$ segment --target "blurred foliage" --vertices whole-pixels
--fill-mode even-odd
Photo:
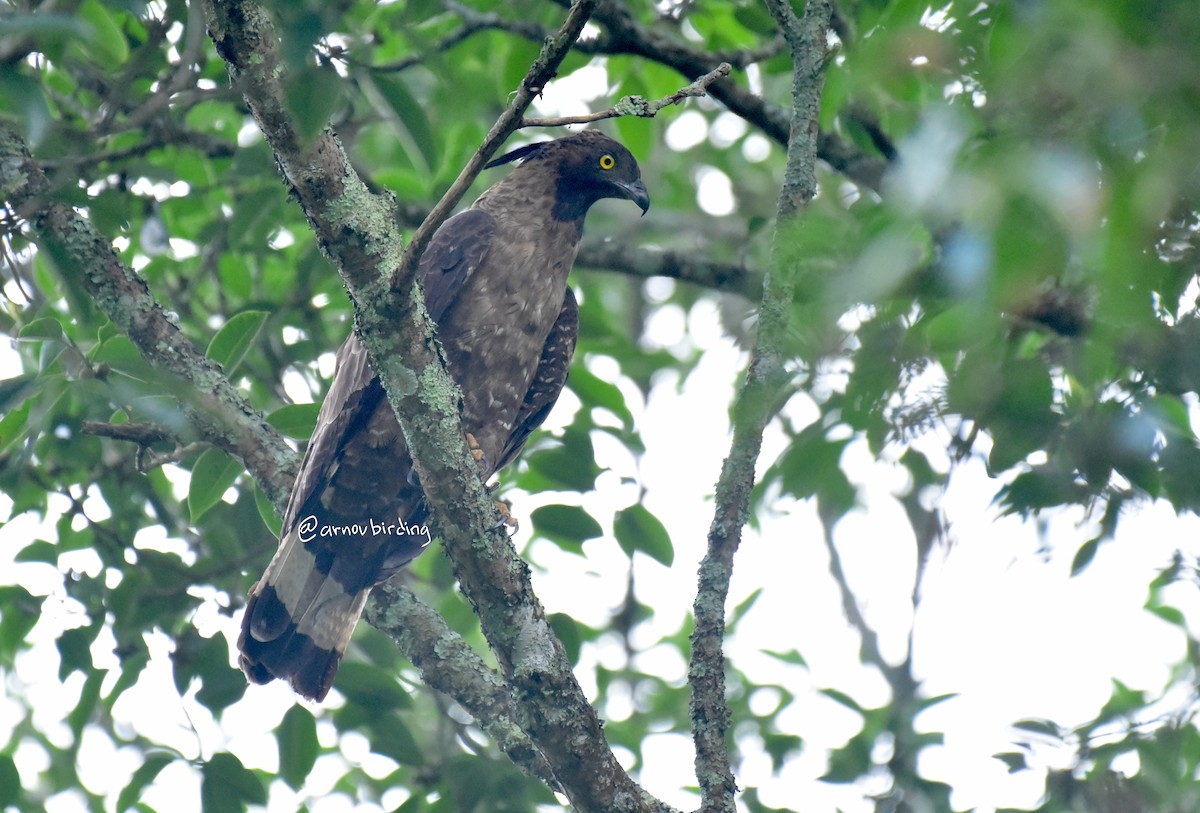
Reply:
[[[756,516],[782,494],[815,501],[829,527],[857,505],[858,491],[841,466],[848,440],[862,438],[909,475],[902,501],[923,552],[943,533],[936,499],[964,458],[984,456],[1004,510],[1031,517],[1058,507],[1082,506],[1101,531],[1075,555],[1082,571],[1134,502],[1163,499],[1182,512],[1200,508],[1200,451],[1195,430],[1199,376],[1200,16],[1191,0],[1031,0],[1003,3],[843,0],[821,114],[821,126],[871,157],[899,155],[879,190],[823,169],[820,194],[792,239],[801,257],[793,322],[794,399],[816,406],[815,417],[777,421],[790,440],[756,487]],[[302,810],[333,794],[402,811],[526,811],[555,801],[547,789],[509,766],[450,702],[424,689],[387,639],[362,624],[336,685],[340,706],[288,709],[278,726],[278,769],[247,768],[220,737],[202,747],[132,727],[121,699],[147,682],[154,648],[168,641],[175,692],[221,727],[246,691],[223,630],[274,547],[276,520],[238,462],[215,450],[159,443],[144,450],[82,433],[83,421],[159,423],[188,438],[173,392],[9,212],[0,320],[22,367],[0,382],[0,511],[12,529],[3,543],[17,575],[0,588],[0,810],[38,811],[67,795],[82,809],[152,810],[151,795],[189,772],[205,813],[241,810],[284,792]],[[20,129],[62,200],[79,208],[141,274],[183,329],[289,437],[307,437],[322,390],[331,354],[348,332],[349,308],[339,279],[319,252],[207,38],[200,10],[181,1],[75,0],[54,4],[0,0],[0,116]],[[538,51],[537,29],[557,26],[563,9],[549,0],[274,3],[290,64],[287,101],[310,132],[330,121],[363,174],[418,213],[452,182]],[[576,273],[583,328],[570,386],[579,404],[561,431],[539,435],[504,487],[566,493],[531,516],[536,537],[579,555],[586,540],[608,536],[627,554],[673,563],[670,530],[640,503],[598,518],[576,503],[596,483],[595,442],[606,435],[639,456],[638,410],[658,382],[684,383],[701,357],[694,340],[664,348],[646,336],[651,320],[716,300],[728,335],[742,343],[753,304],[682,283],[648,284],[599,269]],[[784,153],[761,129],[706,100],[649,121],[621,119],[608,125],[639,156],[655,205],[629,241],[762,269]],[[1094,721],[1066,730],[1049,721],[1019,722],[1007,766],[1048,775],[1041,812],[1195,811],[1200,740],[1192,717],[1119,685]],[[824,695],[862,719],[858,734],[827,756],[826,782],[863,787],[883,810],[950,810],[950,788],[922,776],[916,757],[938,734],[917,732],[913,718],[942,698],[923,698],[906,664],[885,665],[893,703],[870,709],[832,687]],[[687,695],[675,681],[641,668],[629,636],[654,612],[630,587],[620,615],[598,628],[558,615],[553,624],[596,687],[602,715],[610,690],[634,698],[634,714],[615,715],[604,730],[638,770],[649,734],[688,729]],[[627,3],[640,23],[700,54],[764,48],[776,37],[769,15],[752,0]],[[777,773],[796,763],[806,746],[777,713],[797,701],[799,686],[757,685],[730,664],[735,753],[765,751]],[[631,92],[658,99],[688,82],[657,57],[619,52],[571,55],[561,74],[601,69],[608,87],[593,110]],[[411,583],[482,651],[484,643],[442,557],[431,554],[411,567]],[[60,721],[39,718],[39,693],[20,667],[38,637],[56,641],[59,694],[71,698]],[[89,736],[136,758],[119,796],[95,786],[77,757]],[[789,100],[790,64],[778,48],[733,80],[779,106]],[[1161,597],[1166,585],[1198,582],[1195,564],[1182,557],[1148,588],[1147,609],[1186,631],[1185,617]],[[727,180],[737,207],[727,216],[702,214],[695,190],[714,171]],[[616,632],[624,640],[624,665],[580,656]],[[1074,753],[1070,768],[1047,773],[1032,740]],[[622,234],[618,213],[598,207],[588,233]],[[932,434],[946,447],[948,466],[911,446]],[[687,626],[651,645],[687,656]],[[756,714],[750,697],[764,687],[776,693],[775,712]],[[785,646],[776,656],[789,670],[806,670],[803,655]],[[1190,690],[1196,673],[1181,662],[1170,684]],[[771,810],[750,787],[741,799],[752,813]],[[465,20],[478,30],[454,41]],[[512,25],[481,25],[490,13]]]

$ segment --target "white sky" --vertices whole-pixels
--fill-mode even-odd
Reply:
[[[1038,771],[1011,774],[991,755],[1012,749],[1012,720],[1045,716],[1067,726],[1091,719],[1108,698],[1111,678],[1154,694],[1168,686],[1171,665],[1184,659],[1184,634],[1142,609],[1147,583],[1179,547],[1200,554],[1195,516],[1176,517],[1164,504],[1142,507],[1123,520],[1115,541],[1104,544],[1084,575],[1069,578],[1071,558],[1095,529],[1069,512],[1050,516],[1041,534],[1035,524],[1000,516],[991,503],[999,486],[976,461],[958,468],[942,504],[951,523],[953,546],[934,553],[916,620],[915,665],[926,695],[959,694],[921,715],[921,729],[945,731],[945,746],[925,750],[920,763],[925,775],[954,784],[956,808],[1032,807],[1043,792]],[[761,533],[747,530],[732,583],[731,607],[761,587],[763,594],[726,647],[732,665],[758,681],[779,683],[800,696],[778,712],[779,725],[805,738],[805,750],[774,777],[766,754],[751,741],[738,780],[742,788],[757,787],[764,804],[816,813],[873,811],[861,787],[835,787],[816,781],[825,768],[824,749],[841,746],[858,730],[857,716],[816,690],[835,687],[870,708],[889,701],[883,678],[859,662],[857,637],[845,619],[812,505],[789,500],[762,519]],[[679,393],[673,380],[656,385],[643,409],[631,404],[648,451],[640,461],[598,435],[599,463],[612,469],[582,501],[603,524],[638,495],[621,477],[634,477],[648,490],[644,502],[670,529],[677,555],[670,569],[640,555],[634,560],[639,596],[657,611],[642,634],[647,641],[678,628],[693,599],[696,570],[712,513],[711,494],[728,442],[727,407],[746,358],[722,335],[714,305],[702,301],[686,317],[690,340],[705,351],[699,366]],[[845,452],[844,467],[861,489],[863,505],[836,528],[835,539],[867,620],[879,631],[885,656],[898,661],[913,618],[910,596],[915,570],[913,539],[894,493],[904,484],[897,465],[872,459],[858,441]],[[293,699],[281,684],[252,689],[217,722],[192,699],[178,700],[171,682],[168,639],[153,639],[151,666],[115,708],[117,725],[202,758],[227,748],[253,769],[276,766],[273,728]],[[620,602],[629,562],[610,536],[586,543],[582,559],[546,543],[533,544],[528,556],[554,576],[535,573],[535,587],[550,612],[565,612],[595,626]],[[59,630],[77,624],[75,608],[51,601],[15,671],[0,687],[0,743],[10,738],[22,709],[7,693],[18,689],[35,708],[35,724],[65,746],[68,735],[61,721],[79,694],[80,674],[59,685],[53,640]],[[656,735],[646,742],[641,778],[650,792],[683,809],[694,809],[691,741],[686,731]],[[61,577],[48,566],[11,561],[24,544],[53,530],[20,516],[0,528],[0,583],[21,583],[38,594],[62,596]],[[80,750],[81,777],[91,791],[117,794],[139,763],[140,754],[91,731]],[[145,800],[160,809],[189,813],[199,809],[199,774],[178,763],[165,771]],[[699,183],[698,206],[714,217],[733,210],[730,179],[707,169]],[[602,92],[596,76],[580,77],[600,90],[590,94],[564,80],[550,85],[539,113],[560,114]],[[662,647],[644,652],[639,663],[683,684],[686,666],[673,649]],[[392,763],[369,753],[361,735],[342,737],[341,756],[386,775]],[[327,795],[343,768],[337,757],[322,757],[302,796]],[[695,141],[704,117],[686,112],[667,129],[673,147]],[[310,806],[315,813],[378,810],[334,793]],[[1200,627],[1200,595],[1180,584],[1171,593],[1196,630]],[[47,765],[38,748],[21,745],[15,756],[25,782]],[[235,625],[208,607],[196,619],[202,627],[236,638]],[[269,811],[293,811],[300,797],[276,781]],[[49,813],[84,811],[79,796],[61,794],[46,805]],[[603,700],[608,719],[632,713],[632,701],[619,695]],[[783,665],[763,651],[801,651],[809,669]],[[516,496],[513,510],[520,517],[554,496]],[[930,437],[920,445],[932,460],[945,462],[944,438]],[[781,451],[784,435],[775,427],[768,433],[764,461]],[[13,353],[0,345],[0,377],[15,374]],[[588,649],[583,664],[605,661],[614,655],[601,646]],[[665,317],[659,336],[668,344],[682,333]],[[1062,767],[1063,755],[1042,750],[1046,766]],[[770,690],[753,700],[768,712],[774,706]],[[335,743],[333,726],[321,724],[322,742]],[[404,800],[398,790],[382,800],[390,808]],[[0,520],[7,520],[8,502],[0,495]],[[70,566],[95,567],[81,555]],[[98,645],[97,658],[113,658]]]

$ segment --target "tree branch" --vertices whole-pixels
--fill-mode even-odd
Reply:
[[[777,206],[778,218],[770,266],[764,285],[758,330],[745,378],[733,408],[733,439],[716,487],[714,519],[709,531],[707,552],[701,563],[694,609],[695,622],[689,678],[693,736],[696,746],[696,771],[701,790],[703,813],[732,813],[737,789],[729,762],[727,738],[730,715],[725,696],[723,643],[724,635],[724,610],[736,551],[747,514],[763,430],[777,408],[780,394],[789,377],[781,351],[791,311],[795,260],[788,251],[790,230],[800,208],[815,195],[819,100],[822,89],[826,31],[831,13],[830,0],[808,0],[804,18],[799,20],[785,0],[768,0],[767,5],[788,43],[793,61],[793,110],[785,175]]]
[[[105,239],[94,231],[88,221],[64,206],[47,201],[48,182],[15,134],[0,126],[0,197],[36,224],[43,248],[63,262],[63,270],[76,272],[108,315],[137,346],[149,363],[174,379],[173,390],[189,394],[183,399],[189,426],[87,422],[81,428],[87,433],[139,444],[143,449],[156,442],[180,442],[188,428],[242,461],[281,515],[285,509],[300,458],[269,423],[242,401],[244,412],[226,409],[223,392],[232,391],[235,404],[241,398],[219,369],[206,360],[168,318],[135,272],[121,265]],[[376,613],[388,621],[385,630],[397,640],[402,653],[430,675],[448,669],[450,678],[427,681],[477,716],[482,727],[521,769],[544,781],[548,774],[542,762],[530,756],[534,747],[520,729],[510,703],[481,704],[477,699],[495,695],[497,678],[481,672],[473,681],[459,666],[466,643],[442,622],[440,626],[428,618],[433,611],[414,597],[401,602],[384,602]],[[225,423],[235,426],[228,437],[217,431]],[[188,379],[184,374],[194,368],[205,375]]]
[[[241,459],[268,497],[275,501],[285,501],[295,476],[295,454],[282,437],[228,380],[218,366],[198,351],[158,304],[144,279],[121,261],[106,238],[85,218],[68,206],[51,200],[49,180],[31,157],[18,135],[6,126],[0,125],[0,198],[7,200],[18,216],[31,220],[42,248],[52,257],[63,275],[73,275],[109,319],[135,344],[145,359],[172,382],[172,388],[181,393],[186,425],[168,428],[177,435],[189,429],[204,440]]]
[[[437,612],[395,579],[375,588],[363,617],[373,626],[388,634],[419,671],[422,680],[430,687],[452,698],[472,715],[484,730],[515,765],[529,775],[546,783],[552,790],[561,791],[550,767],[518,724],[514,702],[501,675],[487,666],[483,660]]]
[[[622,98],[614,105],[604,110],[580,116],[574,116],[547,118],[523,118],[520,127],[554,127],[593,122],[628,115],[649,118],[656,116],[659,111],[668,106],[675,105],[690,97],[700,97],[706,95],[708,86],[718,79],[728,76],[732,68],[730,64],[723,62],[716,68],[674,93],[655,101],[648,101],[640,96],[627,96]]]
[[[306,213],[320,245],[336,264],[354,301],[359,334],[396,412],[424,492],[462,588],[475,609],[516,701],[518,720],[540,750],[572,804],[580,811],[643,811],[650,803],[619,765],[606,743],[598,718],[581,691],[562,646],[553,633],[530,584],[528,570],[505,533],[495,528],[497,514],[465,444],[459,419],[457,389],[445,371],[414,276],[419,252],[494,150],[515,129],[526,108],[556,70],[595,5],[595,0],[577,0],[559,34],[552,37],[474,156],[402,254],[392,201],[371,194],[355,173],[335,137],[327,129],[308,144],[300,137],[283,103],[280,82],[287,69],[280,58],[276,32],[262,7],[236,0],[209,0],[209,32]]]
[[[761,278],[743,265],[716,262],[683,251],[665,251],[639,247],[609,238],[584,238],[576,260],[577,267],[617,272],[640,278],[660,276],[675,279],[720,291],[739,294],[757,300],[761,294]]]

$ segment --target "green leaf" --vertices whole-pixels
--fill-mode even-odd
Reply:
[[[673,563],[674,551],[667,528],[649,510],[639,503],[617,512],[614,521],[614,534],[622,549],[632,558],[634,551],[641,551],[667,567]]]
[[[534,527],[538,534],[548,539],[562,548],[579,552],[584,541],[599,537],[604,533],[597,521],[581,507],[576,506],[552,504],[540,507],[534,510],[531,515]]]
[[[1099,545],[1101,541],[1101,537],[1096,537],[1085,542],[1079,549],[1073,559],[1071,567],[1071,576],[1075,576],[1082,572],[1093,560],[1098,550]]]
[[[729,614],[729,628],[736,627],[741,620],[752,607],[756,604],[758,600],[763,594],[764,591],[761,587],[754,590],[743,600],[732,609]]]
[[[201,454],[192,468],[188,499],[188,504],[191,521],[195,522],[221,499],[225,492],[235,481],[242,471],[242,465],[220,449],[210,448]]]
[[[241,813],[247,803],[265,804],[267,800],[266,790],[257,776],[245,768],[237,757],[228,753],[218,753],[202,766],[201,802],[204,813]]]
[[[94,57],[107,63],[104,68],[115,69],[129,58],[129,46],[125,35],[120,26],[103,4],[95,0],[85,0],[76,11],[76,15],[88,25],[92,35],[86,38],[86,48]]]
[[[0,809],[20,802],[23,793],[20,778],[11,755],[0,753]]]
[[[135,805],[140,797],[143,790],[165,767],[175,761],[175,756],[164,752],[155,751],[146,755],[145,760],[135,771],[129,782],[120,792],[117,802],[117,813],[122,813]]]
[[[1157,616],[1167,622],[1182,629],[1187,629],[1187,622],[1185,616],[1178,608],[1167,605],[1151,605],[1146,607],[1147,611]]]
[[[424,763],[424,757],[409,727],[395,714],[381,714],[373,717],[367,724],[368,737],[373,751],[393,759],[403,765],[420,765]]]
[[[291,788],[299,790],[315,763],[319,749],[315,719],[312,713],[302,706],[294,704],[285,714],[276,732],[279,751],[280,775]]]
[[[394,125],[393,131],[410,157],[420,157],[428,176],[439,166],[438,141],[435,137],[426,112],[428,105],[420,103],[410,92],[404,81],[397,77],[381,74],[372,76],[368,74],[361,77],[366,81],[371,81],[383,100],[395,115],[392,121]]]
[[[18,586],[0,586],[0,608],[4,608],[4,612],[0,613],[0,662],[10,662],[15,651],[24,644],[26,637],[40,617],[42,601],[31,594],[25,588]]]
[[[522,487],[537,490],[563,490],[583,492],[591,490],[600,471],[595,462],[595,457],[591,436],[585,431],[568,429],[556,445],[535,452],[527,456],[531,474],[538,475],[537,479],[522,483]]]
[[[294,116],[300,134],[311,140],[327,126],[342,94],[344,82],[331,67],[312,65],[291,73],[284,90],[285,103]]]
[[[342,664],[337,673],[335,687],[346,696],[349,701],[376,712],[381,712],[391,709],[412,707],[413,702],[410,696],[393,676],[368,664],[351,661]]]
[[[229,319],[212,338],[206,352],[207,356],[222,367],[227,376],[231,376],[257,338],[269,315],[267,311],[249,310],[240,313]]]
[[[922,711],[949,700],[958,697],[960,693],[954,692],[950,692],[919,700],[919,706]]]
[[[55,643],[60,656],[60,665],[58,673],[59,680],[63,681],[71,674],[76,671],[87,672],[93,665],[90,648],[96,637],[98,629],[94,626],[89,627],[81,627],[64,631]]]
[[[299,440],[308,440],[311,436],[316,424],[321,404],[310,404],[292,404],[281,407],[270,414],[267,418],[268,422],[287,437]]]
[[[870,748],[868,744],[863,742],[863,738],[854,738],[849,741],[845,747],[830,752],[828,769],[822,777],[823,781],[840,784],[853,782],[866,774],[871,764]]]
[[[1028,768],[1027,755],[1020,752],[1005,752],[993,755],[995,759],[999,760],[1005,764],[1009,773],[1014,773]]]
[[[67,715],[65,720],[74,734],[77,742],[85,725],[93,718],[99,701],[102,683],[106,676],[104,671],[92,671],[87,675],[76,706]]]
[[[130,339],[123,335],[114,335],[95,348],[90,355],[90,360],[94,366],[102,364],[136,381],[143,382],[152,381],[156,375],[154,370]]]
[[[261,518],[266,526],[271,532],[276,537],[280,536],[282,525],[281,517],[277,514],[274,506],[259,486],[256,483],[254,491],[256,507]]]
[[[55,544],[44,540],[34,540],[22,548],[13,558],[18,562],[40,562],[52,564],[56,564],[60,550]]]
[[[36,319],[22,327],[18,335],[22,339],[63,339],[63,332],[61,324],[57,318],[47,316]]]
[[[579,624],[571,617],[562,613],[555,613],[548,616],[548,620],[555,634],[562,643],[569,659],[572,664],[577,664],[581,649],[582,639],[579,628]]]
[[[788,664],[795,665],[807,668],[807,662],[799,652],[794,650],[783,652],[779,652],[763,650],[763,653]]]
[[[633,423],[633,417],[625,403],[624,395],[615,384],[601,379],[581,366],[577,366],[571,370],[567,385],[578,396],[585,407],[601,407],[615,414],[625,428],[630,428]]]
[[[865,709],[860,704],[847,694],[839,690],[832,688],[825,688],[820,690],[820,692],[830,698],[849,709],[863,715],[867,713]]]

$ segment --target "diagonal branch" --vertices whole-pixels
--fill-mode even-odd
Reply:
[[[388,634],[417,669],[427,685],[453,699],[473,716],[483,730],[519,769],[547,784],[552,790],[561,790],[549,765],[517,722],[517,709],[504,681],[438,613],[409,590],[393,580],[375,589],[363,616],[369,623]]]
[[[778,407],[780,393],[789,377],[781,351],[792,305],[794,271],[798,258],[790,255],[788,237],[800,210],[815,195],[819,99],[823,83],[822,65],[825,53],[825,34],[831,14],[830,0],[809,0],[803,19],[797,17],[785,0],[768,0],[767,5],[787,40],[793,60],[793,117],[788,144],[788,161],[778,203],[778,219],[770,266],[764,285],[758,330],[745,378],[733,408],[733,439],[716,487],[716,506],[705,556],[701,562],[694,611],[695,622],[689,680],[692,691],[691,712],[702,813],[732,813],[737,788],[731,771],[727,743],[730,714],[725,698],[723,642],[725,630],[724,612],[736,549],[740,542],[764,428]]]
[[[516,700],[518,720],[543,755],[571,803],[580,811],[641,811],[658,806],[626,774],[607,745],[599,719],[581,691],[562,646],[551,629],[530,584],[528,567],[517,555],[505,532],[495,528],[497,514],[465,444],[458,413],[457,387],[447,375],[414,279],[422,234],[432,234],[494,150],[515,127],[536,94],[551,79],[597,1],[577,0],[561,30],[550,39],[484,142],[405,251],[401,252],[393,202],[370,193],[353,169],[336,138],[327,130],[307,144],[282,102],[281,81],[286,72],[273,26],[261,6],[237,0],[208,0],[210,33],[306,214],[322,248],[336,264],[355,304],[358,332],[396,412],[421,483],[463,591],[470,600]]]
[[[0,125],[0,195],[19,215],[32,221],[43,250],[55,260],[63,275],[73,275],[109,319],[133,342],[150,365],[167,377],[175,391],[181,394],[185,425],[169,428],[176,433],[188,431],[242,460],[271,501],[285,502],[296,473],[296,454],[282,437],[228,380],[219,367],[196,349],[153,296],[144,278],[122,262],[107,239],[89,221],[68,205],[52,200],[50,183],[15,132]]]

